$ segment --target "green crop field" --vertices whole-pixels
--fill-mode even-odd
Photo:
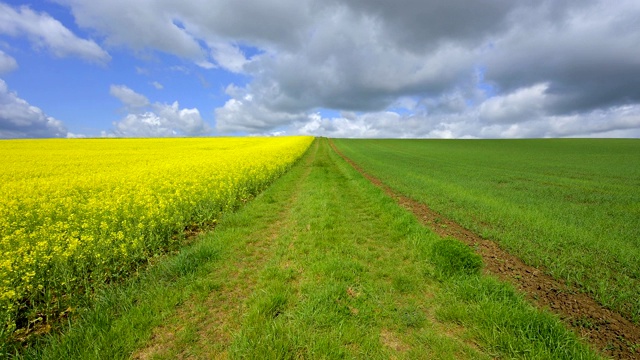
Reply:
[[[339,140],[334,143],[341,151],[368,172],[399,192],[423,203],[486,238],[497,241],[501,246],[534,266],[542,266],[555,277],[565,280],[591,294],[602,304],[619,312],[636,323],[640,322],[640,193],[640,141],[635,139],[439,140]]]

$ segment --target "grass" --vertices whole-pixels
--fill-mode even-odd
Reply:
[[[63,335],[50,336],[21,354],[23,358],[54,359],[60,358],[109,359],[139,358],[150,359],[201,358],[289,359],[308,358],[347,358],[378,359],[401,358],[460,359],[521,358],[526,359],[594,359],[598,357],[553,316],[533,308],[508,285],[478,274],[479,265],[473,253],[438,237],[354,170],[330,149],[325,138],[315,142],[300,162],[269,188],[240,210],[221,219],[215,231],[204,235],[176,256],[164,259],[125,286],[115,286],[101,296],[95,307],[82,312]],[[448,260],[457,260],[461,255],[464,260],[451,267]]]
[[[371,174],[405,195],[427,204],[433,209],[481,235],[499,242],[503,247],[532,265],[545,267],[551,275],[576,285],[590,293],[602,304],[621,313],[636,323],[640,323],[640,265],[640,141],[636,139],[543,139],[539,140],[335,140],[335,144],[349,157]]]

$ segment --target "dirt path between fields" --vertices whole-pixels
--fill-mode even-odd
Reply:
[[[539,307],[547,308],[561,317],[565,323],[580,335],[585,338],[605,355],[618,359],[640,359],[640,328],[619,314],[603,307],[586,294],[575,288],[568,287],[564,282],[547,275],[543,269],[529,266],[517,257],[500,248],[495,242],[483,238],[435,212],[426,205],[400,194],[369,174],[339,151],[330,139],[331,148],[366,178],[393,198],[402,206],[415,214],[420,221],[442,237],[452,237],[460,240],[472,247],[482,256],[485,264],[484,271],[514,285]]]

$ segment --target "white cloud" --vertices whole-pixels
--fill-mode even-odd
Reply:
[[[291,124],[293,122],[302,120],[306,117],[306,113],[293,113],[272,110],[259,103],[253,101],[252,97],[248,96],[241,100],[232,99],[228,100],[223,107],[215,109],[216,125],[216,129],[221,132],[225,133],[234,132],[247,132],[251,134],[268,133],[273,129],[279,126]]]
[[[360,116],[353,118],[340,117],[331,119],[323,118],[317,113],[310,114],[306,123],[299,123],[296,132],[305,135],[337,137],[375,138],[381,133],[380,129],[375,126],[376,124],[365,120],[364,117]],[[395,118],[394,114],[380,114],[379,122],[383,122],[390,116]]]
[[[326,118],[314,113],[293,124],[288,133],[335,137],[376,138],[382,137],[405,138],[531,138],[556,137],[640,137],[640,105],[629,105],[568,115],[549,115],[529,116],[528,110],[520,111],[515,105],[522,96],[533,89],[526,89],[497,99],[490,99],[480,105],[451,113],[421,114],[401,114],[393,111],[358,113],[347,112],[338,117]],[[514,121],[506,121],[503,117],[508,113],[514,114]]]
[[[79,134],[68,132],[66,136],[68,138],[72,138],[70,139],[77,138],[86,138],[88,137],[84,134]]]
[[[226,88],[226,93],[232,96],[223,106],[215,110],[216,124],[216,130],[224,133],[241,131],[253,134],[264,134],[279,126],[306,119],[307,115],[303,112],[297,113],[276,110],[268,108],[264,103],[255,100],[253,95],[249,93],[243,88],[239,88],[232,84]]]
[[[0,74],[6,73],[10,72],[14,70],[18,67],[16,60],[12,57],[8,55],[1,50],[0,51]]]
[[[178,102],[176,101],[172,104],[167,104],[155,103],[152,108],[158,115],[181,134],[191,136],[200,135],[204,135],[210,132],[209,126],[203,121],[197,108],[180,108]]]
[[[124,45],[138,51],[149,49],[157,50],[195,60],[205,60],[204,53],[196,39],[185,29],[185,25],[172,3],[152,0],[142,1],[119,0],[103,1],[69,0],[58,0],[62,3],[69,5],[79,26],[96,30],[106,38],[106,42],[113,45]],[[185,3],[188,7],[190,3]]]
[[[203,121],[197,108],[181,108],[176,100],[173,104],[157,103],[151,104],[145,96],[134,91],[124,85],[112,85],[109,92],[124,104],[130,112],[121,120],[113,123],[114,128],[111,133],[104,132],[103,136],[136,137],[194,136],[206,135],[211,132],[209,125]]]
[[[238,73],[244,73],[244,67],[249,61],[238,47],[225,42],[218,42],[216,43],[209,43],[209,47],[212,49],[211,52],[213,58],[219,66],[231,72]]]
[[[151,84],[158,90],[160,90],[164,89],[164,86],[160,83],[156,81],[153,81]]]
[[[470,119],[471,114],[444,116],[419,116],[408,114],[402,114],[392,111],[383,111],[381,112],[355,113],[347,112],[338,117],[324,118],[317,114],[312,114],[304,121],[295,123],[291,132],[293,134],[300,134],[333,137],[360,138],[438,138],[471,137],[464,133],[463,124]]]
[[[9,90],[6,83],[0,78],[0,138],[34,138],[57,137],[66,137],[67,131],[62,122],[50,116],[48,116],[39,108],[31,105],[25,100],[19,97],[16,93]]]
[[[57,57],[78,56],[87,60],[102,63],[108,62],[111,58],[109,54],[93,41],[79,38],[57,20],[44,13],[37,13],[26,6],[22,6],[17,9],[0,2],[0,32],[12,36],[26,35],[35,48],[46,48]]]
[[[170,127],[163,123],[162,119],[152,112],[146,112],[139,114],[129,114],[124,118],[118,122],[114,123],[114,132],[117,136],[130,137],[155,137],[176,136],[177,132]]]
[[[554,116],[543,119],[543,123],[538,126],[538,133],[542,133],[546,137],[588,136],[637,137],[640,135],[640,105],[627,105],[613,107],[605,110],[599,109],[587,113],[559,116]]]
[[[537,84],[530,87],[519,89],[511,93],[491,98],[482,103],[479,108],[480,116],[480,120],[492,123],[517,123],[538,118],[544,115],[544,108],[548,101],[549,96],[545,93],[548,88],[548,84]]]
[[[137,93],[133,90],[124,85],[110,85],[110,94],[115,97],[119,99],[127,108],[134,109],[148,106],[150,103],[148,99],[144,95]]]
[[[181,136],[196,136],[210,134],[210,128],[202,119],[197,108],[187,109],[180,109],[177,101],[172,104],[163,104],[157,103],[152,106],[153,111],[147,111],[139,113],[132,113],[128,114],[121,120],[114,123],[113,135],[121,137],[158,137]]]
[[[217,67],[216,65],[209,61],[203,60],[199,60],[195,62],[195,64],[204,69],[211,70],[209,69],[213,69]]]

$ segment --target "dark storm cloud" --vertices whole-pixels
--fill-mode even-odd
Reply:
[[[372,15],[379,20],[385,31],[397,43],[408,49],[412,49],[418,52],[431,48],[443,42],[461,42],[472,46],[488,36],[505,29],[508,16],[512,10],[525,3],[525,1],[509,0],[479,0],[475,1],[459,0],[435,0],[431,1],[411,0],[392,1],[380,0],[350,0],[345,3],[355,12],[363,14]]]
[[[493,50],[486,58],[487,79],[494,82],[505,92],[540,82],[549,82],[548,93],[558,98],[550,107],[550,111],[560,114],[588,111],[604,107],[632,104],[640,102],[640,29],[637,25],[640,18],[640,4],[630,1],[603,3],[571,8],[561,19],[550,18],[548,8],[529,13],[531,19],[520,24],[515,23],[508,32],[496,39]]]

